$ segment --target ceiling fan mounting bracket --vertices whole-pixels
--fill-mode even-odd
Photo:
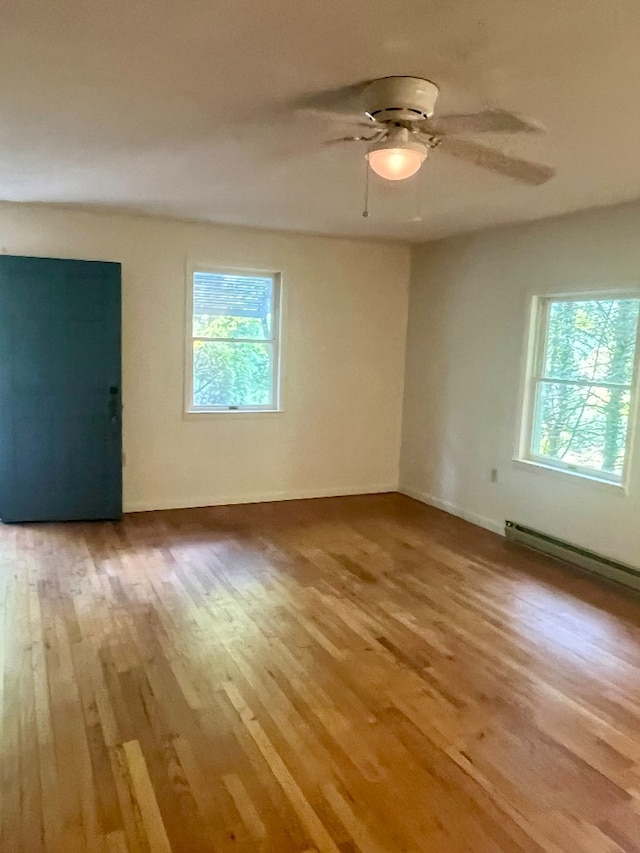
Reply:
[[[370,118],[379,123],[391,123],[414,122],[429,118],[433,115],[439,91],[438,87],[430,80],[414,77],[393,76],[370,81],[363,93],[363,102],[365,111]]]

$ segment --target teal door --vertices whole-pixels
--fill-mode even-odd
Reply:
[[[120,264],[0,255],[0,518],[3,522],[117,519],[122,515],[121,375],[121,271]]]

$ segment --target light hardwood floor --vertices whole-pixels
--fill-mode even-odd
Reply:
[[[351,853],[507,851],[640,851],[640,599],[631,593],[505,543],[501,538],[396,494],[130,515],[121,523],[0,527],[1,690],[2,852],[243,851]]]

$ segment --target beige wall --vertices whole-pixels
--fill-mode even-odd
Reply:
[[[640,440],[636,444],[628,492],[565,474],[538,470],[513,462],[524,340],[530,302],[532,295],[619,287],[621,283],[640,282],[640,206],[633,206],[597,211],[428,244],[413,250],[401,467],[402,490],[496,530],[502,530],[506,517],[632,564],[640,564]],[[498,468],[498,482],[491,483],[491,468]]]
[[[123,381],[126,508],[130,510],[394,489],[397,485],[410,253],[402,246],[293,235],[166,220],[7,204],[0,206],[0,250],[10,253],[121,261],[123,265]],[[499,531],[508,517],[634,564],[640,559],[640,441],[631,473],[628,493],[557,473],[532,471],[513,461],[524,336],[530,298],[534,294],[619,286],[621,282],[640,281],[640,206],[598,211],[429,244],[414,249],[407,349],[401,481],[403,490]],[[223,414],[184,419],[183,400],[185,266],[189,259],[214,264],[282,269],[284,277],[284,412],[280,414]],[[491,468],[498,468],[498,483],[491,483]]]
[[[401,246],[311,237],[157,219],[95,214],[80,211],[0,204],[0,251],[13,254],[119,261],[123,266],[123,383],[125,468],[123,473],[126,510],[202,505],[252,500],[392,490],[397,486],[410,250]],[[275,269],[283,272],[284,302],[283,414],[230,413],[183,418],[185,267],[188,259],[215,264]]]

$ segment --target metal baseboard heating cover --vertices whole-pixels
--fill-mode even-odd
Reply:
[[[640,569],[604,556],[556,538],[513,521],[505,520],[505,535],[507,539],[610,579],[640,591]]]

